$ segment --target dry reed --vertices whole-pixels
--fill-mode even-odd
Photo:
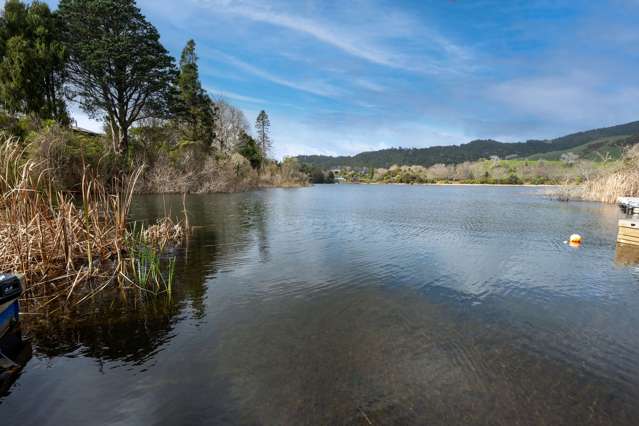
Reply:
[[[98,178],[85,169],[82,175],[81,193],[75,195],[55,190],[52,181],[52,172],[44,163],[25,159],[25,150],[16,140],[8,140],[0,145],[0,272],[19,272],[26,277],[25,299],[32,311],[41,309],[56,301],[79,303],[109,286],[121,289],[141,287],[131,276],[130,269],[133,246],[146,245],[157,245],[163,248],[171,241],[179,242],[185,233],[182,224],[166,219],[138,233],[131,230],[127,222],[135,186],[142,168],[111,183],[111,190]]]
[[[636,145],[626,152],[616,167],[608,168],[602,173],[587,180],[582,185],[566,185],[554,194],[558,198],[564,200],[579,200],[594,201],[606,203],[615,203],[620,196],[639,196],[639,145]]]

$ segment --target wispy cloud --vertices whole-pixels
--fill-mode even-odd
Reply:
[[[388,89],[383,85],[371,80],[362,78],[358,78],[353,80],[353,83],[358,86],[367,90],[369,90],[375,92],[384,92]]]
[[[506,107],[509,113],[537,121],[545,126],[563,126],[565,132],[615,124],[626,121],[636,120],[639,116],[639,107],[634,100],[639,98],[639,86],[628,85],[617,88],[612,88],[596,76],[581,72],[564,75],[524,78],[518,78],[491,86],[487,90],[488,97],[496,100]]]
[[[278,157],[306,154],[337,155],[353,155],[361,152],[400,146],[417,146],[421,147],[459,143],[469,140],[469,136],[459,132],[454,132],[427,125],[404,121],[400,122],[394,122],[391,127],[388,122],[381,120],[366,121],[364,127],[347,122],[329,127],[318,128],[313,120],[292,120],[286,116],[274,114],[271,120],[273,124],[272,130],[275,149]]]
[[[313,19],[286,11],[276,10],[271,6],[265,6],[263,1],[258,2],[251,0],[195,0],[201,4],[208,6],[216,12],[240,17],[257,22],[268,24],[304,34],[353,56],[378,65],[415,72],[439,73],[451,72],[451,68],[437,58],[429,57],[423,53],[417,57],[411,57],[399,50],[380,44],[377,39],[386,37],[390,39],[419,37],[429,42],[430,48],[440,51],[456,62],[469,60],[472,56],[467,49],[455,43],[433,30],[395,10],[388,13],[379,13],[377,4],[358,4],[362,10],[378,11],[372,16],[368,16],[370,23],[364,27],[354,25],[342,26],[327,23],[317,18]]]
[[[205,49],[209,54],[226,63],[236,68],[268,81],[287,87],[319,96],[333,98],[338,97],[344,94],[343,90],[336,87],[325,81],[319,80],[295,81],[284,78],[267,71],[233,56],[220,51],[209,49]]]
[[[163,41],[176,56],[188,38],[195,38],[200,59],[200,76],[205,86],[239,104],[250,117],[265,108],[271,117],[276,152],[280,155],[298,153],[351,153],[391,146],[422,146],[463,142],[478,137],[513,141],[558,136],[576,131],[639,119],[639,55],[638,0],[612,0],[608,2],[532,0],[528,1],[478,0],[474,1],[352,0],[185,0],[178,8],[166,1],[137,0],[144,14],[159,28]]]
[[[265,104],[270,103],[265,100],[260,98],[253,97],[240,94],[227,90],[218,89],[210,86],[205,89],[215,97],[227,98],[243,102],[247,102],[257,104]]]
[[[237,15],[251,20],[270,24],[306,34],[357,57],[362,58],[374,63],[393,67],[397,66],[391,55],[384,51],[356,43],[351,35],[345,36],[343,31],[334,31],[316,21],[283,13],[277,13],[268,8],[264,8],[261,4],[244,1],[207,0],[200,1],[226,13]]]

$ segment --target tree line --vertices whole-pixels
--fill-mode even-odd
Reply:
[[[46,3],[35,1],[28,3],[18,0],[7,0],[0,18],[0,106],[5,113],[13,115],[26,115],[56,122],[63,126],[70,125],[69,102],[74,102],[92,118],[103,121],[114,153],[125,157],[131,150],[132,129],[149,128],[170,129],[178,145],[196,145],[205,150],[225,152],[236,151],[246,157],[254,168],[260,167],[272,149],[269,116],[262,110],[256,120],[257,141],[250,134],[250,127],[242,112],[222,99],[212,99],[200,82],[195,40],[188,40],[177,63],[161,43],[159,32],[144,16],[133,0],[61,0],[57,10],[51,10]]]
[[[296,157],[300,162],[324,169],[347,167],[389,168],[394,165],[415,165],[430,167],[439,164],[456,164],[490,158],[496,156],[506,159],[532,157],[547,158],[552,159],[561,157],[562,152],[584,147],[584,152],[590,159],[597,159],[608,152],[619,158],[624,149],[639,142],[639,121],[611,127],[576,133],[550,140],[531,140],[524,142],[505,143],[492,140],[475,140],[465,144],[445,146],[434,146],[426,148],[392,148],[361,153],[353,156],[340,156],[336,157],[319,155],[301,156]]]

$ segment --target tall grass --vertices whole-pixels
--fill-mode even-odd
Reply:
[[[604,168],[602,172],[587,180],[580,185],[566,185],[556,194],[558,198],[566,200],[574,199],[581,200],[595,201],[607,203],[615,203],[620,196],[639,196],[639,145],[636,145],[629,150],[625,152],[620,162],[612,167]]]
[[[145,289],[153,286],[156,293],[163,287],[167,292],[173,279],[160,271],[159,263],[149,264],[150,256],[141,252],[152,249],[158,258],[170,240],[179,242],[184,232],[182,225],[167,219],[158,224],[136,232],[128,224],[129,211],[136,183],[142,171],[141,167],[130,174],[106,183],[85,168],[82,173],[81,191],[77,194],[59,191],[54,186],[51,169],[45,163],[26,159],[25,150],[17,141],[11,139],[0,144],[0,272],[20,272],[26,277],[25,299],[34,310],[42,309],[55,301],[79,303],[110,286],[123,290],[131,288]],[[175,270],[173,263],[168,272]]]

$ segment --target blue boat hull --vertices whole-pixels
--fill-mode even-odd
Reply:
[[[17,299],[0,305],[0,338],[2,337],[12,324],[17,323],[19,318],[19,304]]]

